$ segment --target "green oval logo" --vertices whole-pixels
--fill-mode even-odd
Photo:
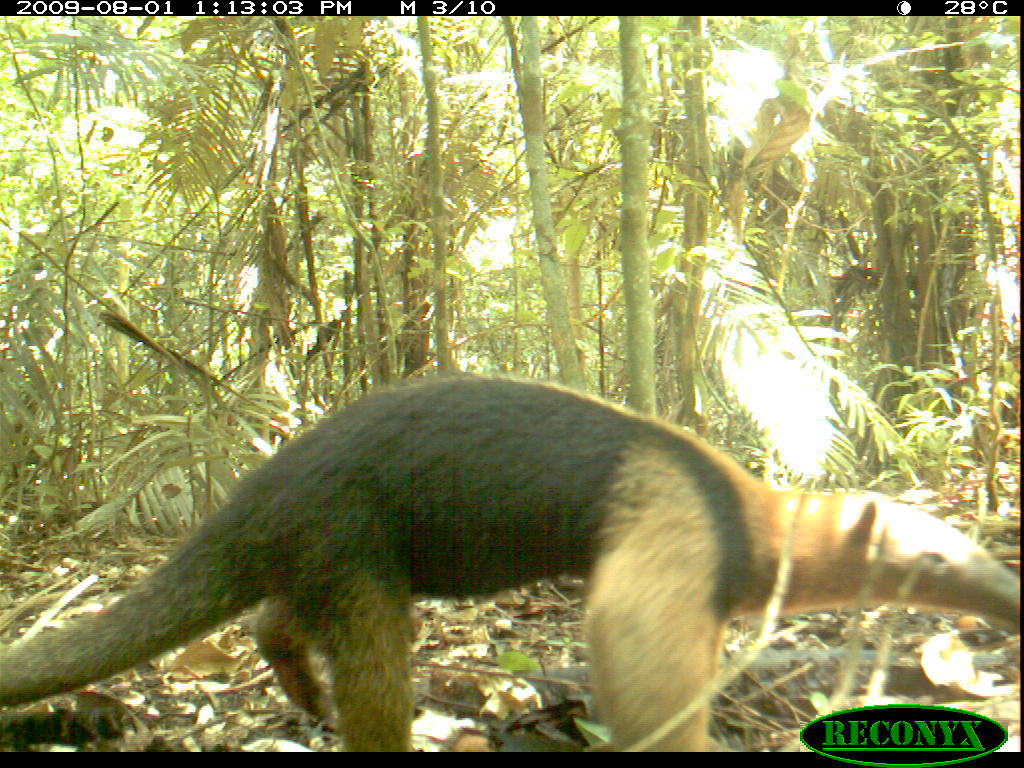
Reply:
[[[971,761],[996,750],[1007,741],[1007,731],[1000,723],[974,712],[941,706],[880,705],[843,710],[813,720],[801,730],[801,740],[810,749],[833,759],[853,764],[873,766],[940,766]]]

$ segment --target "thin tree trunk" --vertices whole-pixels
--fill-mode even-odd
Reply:
[[[629,389],[627,400],[635,410],[645,413],[654,413],[656,405],[654,379],[654,324],[650,260],[647,241],[647,171],[650,149],[650,128],[647,110],[645,67],[639,24],[636,17],[620,17],[620,49],[622,64],[623,94],[622,122],[618,134],[622,149],[622,185],[621,240],[624,296],[626,309],[626,347],[629,372]]]
[[[545,123],[540,71],[540,47],[536,17],[524,16],[521,23],[523,38],[522,64],[520,68],[515,35],[508,17],[504,20],[517,87],[525,137],[526,163],[529,176],[534,225],[540,268],[542,286],[554,350],[562,383],[576,389],[585,390],[585,381],[579,360],[569,312],[565,273],[557,254],[554,223],[549,195],[544,143]]]
[[[437,73],[433,59],[428,18],[420,16],[418,20],[418,32],[423,68],[424,91],[426,101],[427,123],[426,152],[429,178],[428,195],[431,214],[430,218],[433,249],[434,295],[435,302],[433,323],[435,350],[439,372],[443,375],[452,373],[455,369],[450,350],[447,298],[447,275],[446,271],[448,244],[448,223],[444,203],[439,134],[439,108],[437,96]]]

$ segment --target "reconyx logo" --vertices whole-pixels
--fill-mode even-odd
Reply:
[[[816,719],[802,729],[801,738],[805,745],[816,752],[839,761],[868,766],[937,766],[968,762],[998,749],[1007,739],[1007,731],[998,723],[977,713],[940,706],[883,705],[844,710]]]

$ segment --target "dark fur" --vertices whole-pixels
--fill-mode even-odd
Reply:
[[[318,716],[337,708],[340,728],[351,749],[406,749],[413,706],[408,666],[408,603],[413,595],[458,596],[491,592],[560,573],[588,574],[602,553],[632,552],[631,534],[647,526],[659,534],[640,542],[641,554],[618,557],[628,575],[631,562],[666,560],[682,579],[701,583],[696,604],[664,605],[691,634],[704,626],[714,636],[721,622],[770,588],[768,533],[782,501],[720,454],[672,427],[558,388],[537,384],[467,377],[416,384],[365,397],[284,446],[275,457],[244,479],[226,506],[209,520],[153,575],[99,615],[0,652],[0,706],[28,701],[103,678],[188,640],[261,601],[267,601],[256,635],[291,699]],[[328,702],[313,679],[305,658],[309,645],[326,652],[336,682],[334,699]],[[823,583],[824,598],[849,599],[850,587]],[[621,577],[601,591],[615,606],[631,598],[616,593]],[[966,597],[967,606],[985,610],[985,594]],[[681,543],[693,562],[668,557]],[[605,645],[623,644],[609,628]],[[828,583],[839,577],[825,573],[816,577]],[[669,641],[673,626],[657,629]],[[1004,585],[994,599],[1007,601]]]

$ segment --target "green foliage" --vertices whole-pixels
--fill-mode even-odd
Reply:
[[[864,391],[832,362],[842,358],[837,347],[842,341],[840,333],[820,323],[820,312],[804,312],[788,316],[770,300],[770,296],[754,273],[746,274],[753,285],[734,279],[727,283],[732,308],[730,320],[719,327],[717,351],[721,356],[721,372],[731,391],[761,429],[783,465],[794,475],[812,479],[826,472],[844,483],[855,484],[860,466],[855,448],[840,427],[845,426],[856,436],[870,436],[882,456],[894,449],[898,437],[883,413]]]
[[[11,19],[3,26],[0,227],[8,245],[0,259],[0,501],[14,514],[38,514],[145,496],[144,484],[188,487],[198,505],[216,497],[259,438],[294,417],[307,420],[369,387],[429,367],[435,279],[423,161],[424,116],[415,23],[410,19],[89,18]],[[972,461],[965,432],[988,404],[982,394],[965,396],[934,371],[952,371],[982,384],[989,368],[1007,371],[995,386],[1016,390],[1017,321],[1008,309],[1019,271],[1019,27],[1004,19],[800,18],[707,18],[704,40],[692,40],[685,18],[644,19],[652,127],[648,246],[654,263],[662,403],[670,414],[680,398],[675,383],[692,375],[698,412],[725,446],[756,444],[791,473],[856,481],[891,453],[905,476],[936,478]],[[432,24],[442,110],[442,163],[450,258],[445,266],[455,352],[461,368],[549,378],[554,373],[522,154],[521,122],[502,23],[477,16]],[[571,315],[591,388],[619,398],[625,387],[619,243],[621,86],[615,18],[556,16],[541,20],[548,166],[558,254],[568,268]],[[98,318],[112,308],[174,354],[158,352],[113,331]],[[771,163],[742,167],[754,135],[770,149]],[[707,132],[694,131],[697,77],[702,78]],[[883,369],[900,382],[872,398],[864,390]],[[691,371],[680,370],[679,339],[692,341]],[[799,104],[811,117],[807,126],[778,104]],[[174,353],[209,375],[188,373]],[[694,311],[679,316],[681,295]]]
[[[590,747],[600,748],[602,747],[607,748],[612,742],[610,728],[594,721],[590,721],[580,718],[574,718],[574,722],[577,728],[586,740]]]
[[[505,651],[499,654],[497,661],[499,666],[506,671],[514,674],[519,673],[527,673],[540,671],[541,667],[536,660],[519,651]]]
[[[915,483],[927,483],[938,488],[952,475],[970,470],[977,464],[975,434],[979,423],[985,423],[989,416],[989,404],[976,391],[964,391],[957,372],[947,369],[912,370],[908,367],[882,366],[882,370],[892,371],[898,378],[887,386],[902,393],[896,399],[896,421],[901,437],[891,457],[902,475],[912,477]],[[1016,388],[1004,387],[1005,394],[1012,395]]]

